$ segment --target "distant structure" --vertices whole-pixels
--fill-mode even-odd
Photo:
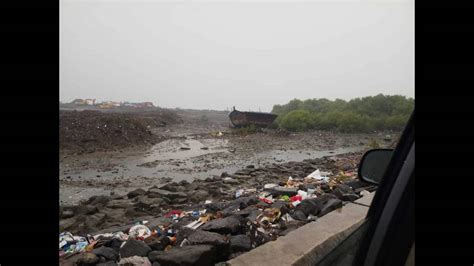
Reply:
[[[71,102],[72,104],[81,105],[95,105],[96,99],[76,99]]]
[[[155,107],[153,103],[151,102],[132,103],[130,103],[132,102],[124,102],[120,105],[125,107],[140,108],[151,108]]]
[[[229,115],[232,124],[236,127],[243,127],[251,125],[262,127],[266,127],[272,124],[277,117],[277,115],[271,113],[255,112],[243,112],[236,110],[234,105],[232,112]]]

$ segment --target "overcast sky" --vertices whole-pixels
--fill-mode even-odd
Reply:
[[[348,99],[381,93],[414,96],[414,1],[307,1],[303,2],[281,1],[230,1],[214,2],[193,0],[177,2],[165,1],[120,1],[105,0],[99,1],[61,0],[60,15],[60,101],[68,102],[76,98],[95,98],[99,101],[107,100],[122,101],[150,101],[162,107],[224,110],[233,106],[243,110],[270,111],[274,104],[283,104],[294,98],[304,99],[311,98]]]

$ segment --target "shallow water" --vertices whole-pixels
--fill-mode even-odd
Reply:
[[[60,195],[61,203],[71,204],[94,195],[108,195],[112,190],[125,192],[129,189],[149,184],[163,177],[169,177],[175,181],[199,179],[203,179],[215,175],[219,175],[223,172],[232,173],[251,164],[257,167],[268,165],[274,163],[283,163],[291,161],[299,161],[346,153],[360,150],[364,147],[356,146],[348,147],[331,150],[272,150],[250,154],[230,153],[228,145],[228,141],[224,139],[196,139],[190,137],[179,139],[172,139],[159,143],[148,149],[131,153],[123,153],[103,155],[94,155],[86,156],[89,164],[84,166],[73,169],[66,164],[60,165],[60,180],[85,182],[83,181],[99,181],[123,183],[129,181],[125,186],[111,188],[98,186],[94,187],[61,184]],[[181,147],[188,147],[190,150],[182,150]],[[108,165],[111,167],[104,167],[99,165]],[[200,149],[205,147],[209,149]]]

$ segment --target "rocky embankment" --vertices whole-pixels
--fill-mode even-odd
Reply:
[[[124,265],[131,262],[140,265],[209,265],[228,260],[287,233],[336,209],[344,206],[345,202],[353,201],[361,197],[361,190],[373,191],[374,187],[356,180],[355,172],[361,153],[350,153],[341,155],[268,166],[263,168],[257,168],[252,165],[231,174],[225,173],[202,180],[174,182],[148,188],[134,190],[125,195],[95,196],[76,206],[63,206],[60,211],[60,228],[63,233],[60,237],[60,260],[62,265]]]

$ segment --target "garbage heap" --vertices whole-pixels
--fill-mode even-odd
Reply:
[[[236,189],[233,200],[213,202],[209,200],[186,209],[172,209],[162,216],[149,220],[143,220],[123,227],[119,230],[106,232],[107,230],[95,234],[75,235],[69,232],[62,232],[59,236],[59,253],[61,265],[211,265],[228,260],[270,241],[274,240],[307,223],[317,221],[318,218],[359,198],[367,191],[373,191],[375,187],[355,179],[317,170],[303,178],[289,177],[286,182],[268,183],[262,187],[253,189]]]

